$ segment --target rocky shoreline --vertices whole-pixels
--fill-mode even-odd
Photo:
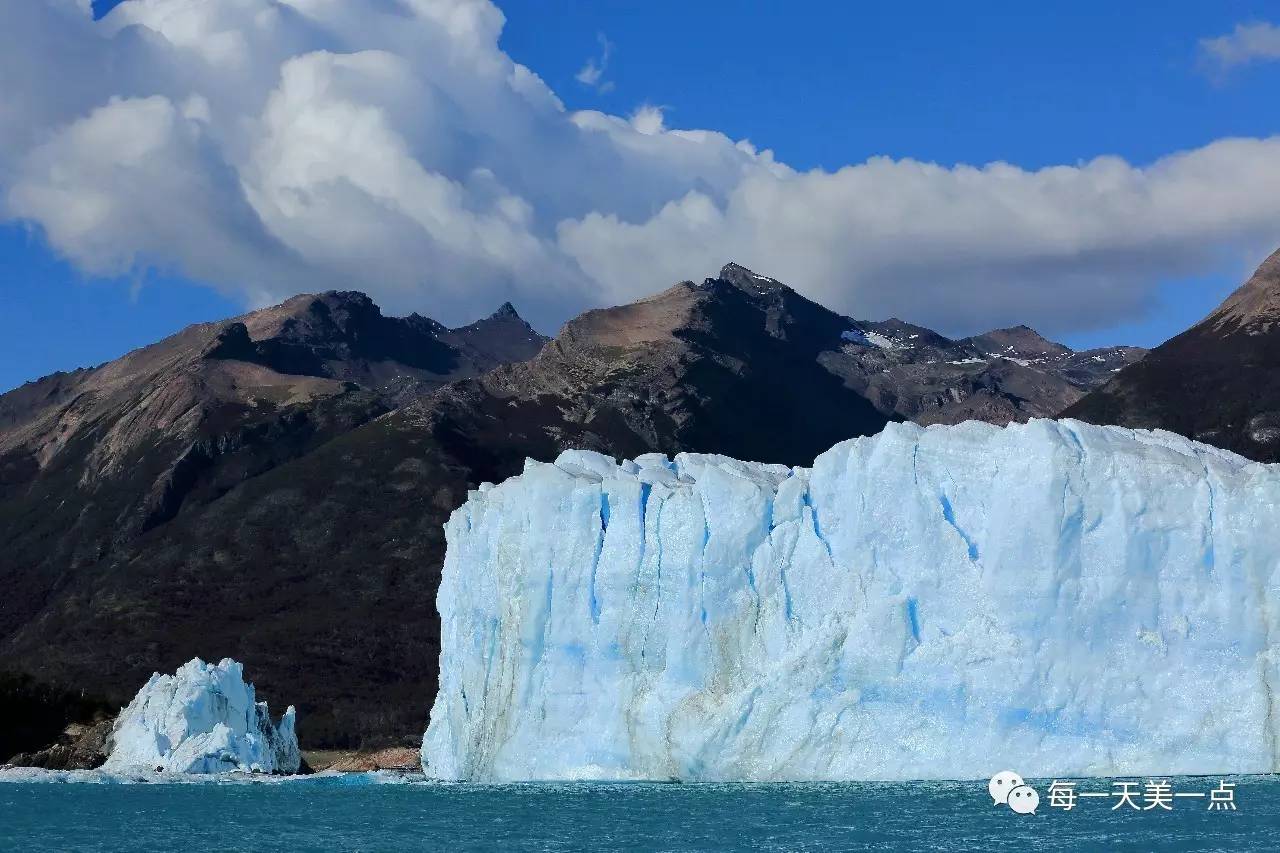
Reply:
[[[31,767],[53,770],[90,770],[103,766],[107,757],[107,744],[114,722],[113,717],[90,725],[82,723],[72,723],[67,726],[56,742],[44,748],[31,752],[21,752],[9,758],[7,763],[14,766]]]

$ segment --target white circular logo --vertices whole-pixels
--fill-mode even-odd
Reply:
[[[1023,778],[1015,772],[1008,770],[995,774],[989,782],[988,789],[995,805],[1007,804],[1009,794],[1014,788],[1025,785]]]
[[[1014,788],[1009,792],[1007,801],[1010,808],[1015,812],[1021,814],[1035,814],[1039,801],[1038,792],[1030,786],[1023,784]]]

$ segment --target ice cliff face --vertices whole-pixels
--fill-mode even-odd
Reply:
[[[242,664],[228,658],[215,665],[196,658],[182,666],[173,676],[155,673],[118,717],[110,740],[111,751],[102,770],[115,772],[160,770],[173,773],[211,773],[237,770],[295,774],[301,762],[294,726],[296,713],[291,705],[277,724],[271,721],[266,702],[256,702],[254,686],[244,681]]]
[[[1280,681],[1280,466],[1263,466],[1174,435],[1053,420],[1002,429],[973,422],[950,428],[892,424],[877,436],[844,442],[818,457],[812,470],[750,464],[711,455],[645,456],[619,466],[598,454],[568,451],[553,464],[528,463],[523,475],[474,493],[446,525],[448,551],[437,603],[443,622],[440,687],[423,745],[424,768],[434,777],[482,780],[620,778],[713,780],[979,778],[1012,766],[1026,777],[1280,771],[1275,690]]]

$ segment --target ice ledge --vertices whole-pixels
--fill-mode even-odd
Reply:
[[[936,424],[924,426],[909,422],[890,422],[878,435],[853,438],[834,446],[824,456],[866,443],[915,444],[928,433],[946,433],[960,441],[981,443],[1000,433],[1023,436],[1037,442],[1047,442],[1075,451],[1081,449],[1081,432],[1089,434],[1091,443],[1103,443],[1116,450],[1127,444],[1171,451],[1197,464],[1206,457],[1238,467],[1263,465],[1226,450],[1198,442],[1169,431],[1095,425],[1072,419],[1032,419],[1027,422],[998,426],[979,421],[968,421],[955,425]],[[812,469],[744,461],[718,454],[680,453],[671,458],[661,453],[647,453],[621,462],[601,452],[571,449],[563,452],[550,464],[526,458],[522,474],[552,466],[577,479],[597,483],[610,479],[629,480],[672,487],[692,486],[710,468],[774,489],[791,476],[808,476]],[[470,494],[481,494],[493,488],[494,484],[486,483]]]

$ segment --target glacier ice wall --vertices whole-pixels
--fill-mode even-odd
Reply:
[[[1280,555],[1280,466],[1266,466],[1171,434],[1036,420],[1002,429],[974,422],[952,427],[892,424],[877,436],[846,441],[820,456],[811,470],[758,465],[707,455],[647,456],[619,465],[597,453],[567,452],[553,464],[527,463],[523,475],[473,493],[446,524],[447,555],[437,603],[442,619],[441,683],[421,752],[429,776],[482,780],[593,778],[710,780],[980,778],[1010,766],[1026,777],[1280,771],[1275,700],[1280,637],[1277,560]]]
[[[238,770],[290,774],[299,771],[300,755],[295,730],[295,709],[290,705],[278,723],[271,721],[266,702],[256,702],[254,686],[244,681],[242,664],[229,658],[213,665],[196,658],[181,666],[174,675],[154,674],[116,720],[110,742],[110,753],[102,769],[111,772],[141,772],[159,770],[170,773],[212,773]]]

